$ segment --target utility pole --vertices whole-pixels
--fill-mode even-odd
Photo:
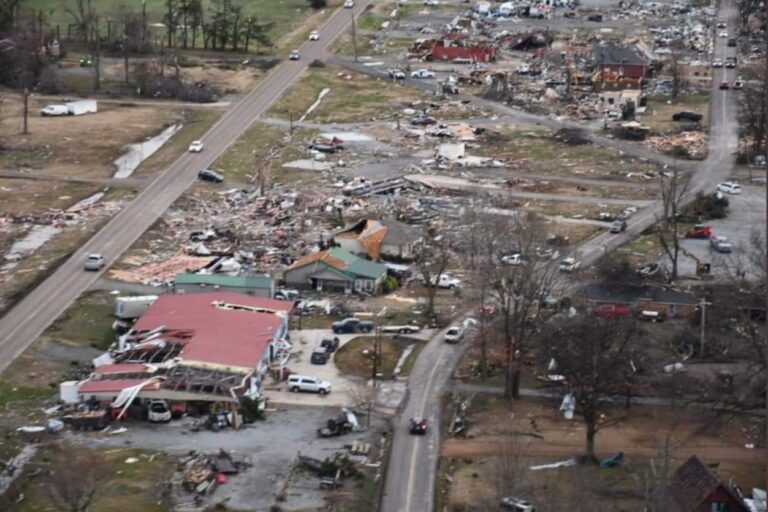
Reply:
[[[699,306],[701,309],[700,336],[700,355],[703,359],[705,350],[706,320],[706,307],[712,303],[707,302],[705,298],[701,298],[699,302]]]
[[[373,404],[376,398],[378,366],[379,364],[379,359],[381,328],[377,326],[377,331],[373,341],[373,349],[372,380],[372,393],[368,401],[367,427],[370,429],[373,406]]]
[[[29,88],[25,87],[23,93],[23,106],[24,110],[23,121],[23,129],[22,133],[26,135],[28,132],[28,108]]]
[[[354,8],[350,9],[351,21],[352,44],[353,48],[353,56],[354,62],[357,62],[356,35],[355,25],[355,21]]]
[[[766,434],[765,438],[768,443],[768,379],[766,379],[765,401],[766,409],[766,416],[764,419]],[[764,351],[764,356],[766,368],[768,368],[768,329],[765,330]],[[768,87],[764,87],[763,107],[765,111],[763,114],[764,116],[768,115]],[[768,489],[768,457],[766,457],[766,469],[765,473],[766,477],[766,489]],[[768,29],[764,33],[766,50],[768,50]],[[764,286],[766,297],[766,302],[768,305],[768,281]],[[766,65],[764,81],[768,78],[768,61],[766,61]],[[768,162],[768,144],[764,144],[765,155]],[[768,2],[765,2],[765,14],[768,15]],[[768,235],[765,238],[766,249],[768,249]],[[766,268],[768,268],[768,252],[766,252]],[[768,204],[768,187],[766,187],[766,201]],[[768,209],[766,212],[766,225],[768,225]],[[766,327],[768,327],[768,314],[766,317]]]

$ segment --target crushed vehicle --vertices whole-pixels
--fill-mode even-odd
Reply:
[[[318,436],[324,438],[338,436],[361,430],[361,426],[355,414],[351,411],[349,409],[343,408],[340,415],[327,421],[326,426],[317,430]]]

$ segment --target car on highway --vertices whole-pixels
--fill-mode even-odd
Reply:
[[[709,225],[698,224],[691,227],[688,231],[685,236],[686,238],[699,239],[707,239],[711,238],[712,234],[712,229]]]
[[[319,32],[316,30],[314,30],[310,32],[308,39],[311,41],[315,41],[319,40]]]
[[[423,79],[432,79],[436,76],[434,72],[427,69],[417,69],[419,70],[412,71],[410,75],[412,78]]]
[[[535,512],[535,508],[529,501],[515,497],[505,497],[501,499],[500,507],[506,510],[510,510],[514,512]]]
[[[610,227],[610,232],[616,234],[620,233],[626,230],[627,224],[625,220],[621,219],[615,219],[612,223]]]
[[[724,236],[712,236],[710,239],[710,244],[711,248],[717,252],[722,253],[731,253],[733,248],[733,247],[729,240]]]
[[[439,288],[453,289],[461,287],[462,281],[459,279],[451,276],[447,274],[441,274],[438,279],[432,278],[431,282]]]
[[[334,334],[355,333],[369,333],[373,331],[374,327],[373,322],[360,320],[359,318],[353,317],[349,317],[342,320],[338,321],[332,323],[332,330]]]
[[[742,193],[742,188],[738,183],[734,182],[722,182],[717,185],[717,191],[730,194],[737,195]]]
[[[737,39],[735,38],[730,38],[729,40],[728,38],[727,46],[730,47],[736,47],[737,45]]]
[[[722,90],[729,90],[730,88],[729,82],[727,81],[722,81],[719,86],[719,89]]]
[[[353,0],[345,0],[344,4],[344,8],[353,8],[354,6],[355,5]]]
[[[454,325],[454,326],[449,327],[444,336],[444,341],[447,343],[454,344],[459,342],[463,338],[464,332],[463,327]]]
[[[410,434],[415,435],[425,435],[427,431],[427,420],[417,416],[411,419],[410,424],[410,429],[409,427]]]
[[[406,75],[405,74],[402,70],[396,68],[392,68],[387,70],[387,74],[390,79],[401,80],[405,79]]]
[[[381,329],[382,333],[391,334],[413,334],[421,330],[421,326],[413,324],[408,324],[404,325],[395,325],[383,326]]]
[[[731,69],[735,68],[737,65],[737,61],[735,57],[726,57],[725,62],[725,67]]]
[[[320,379],[316,377],[299,375],[291,375],[288,379],[288,389],[292,392],[312,392],[322,394],[324,395],[330,393],[331,389],[331,384],[328,382]]]
[[[571,273],[577,271],[581,265],[580,261],[572,257],[568,257],[561,260],[559,266],[559,271],[564,272]]]
[[[738,90],[743,89],[744,85],[744,81],[740,78],[736,80],[735,80],[733,84],[733,89]]]
[[[712,61],[712,67],[715,68],[721,68],[723,67],[723,63],[722,59],[717,58]]]
[[[290,52],[289,56],[289,60],[296,61],[298,61],[300,58],[300,53],[298,50],[294,50]]]
[[[728,38],[728,32],[725,30],[721,30],[719,33],[719,37],[722,38]]]
[[[203,181],[206,181],[216,183],[221,183],[224,181],[224,177],[216,171],[210,169],[206,169],[198,172],[198,178]]]
[[[98,271],[102,269],[105,265],[105,258],[100,254],[95,253],[87,256],[87,257],[84,263],[84,269],[87,271]]]
[[[203,142],[200,140],[194,140],[189,146],[188,151],[191,153],[199,153],[203,151]]]

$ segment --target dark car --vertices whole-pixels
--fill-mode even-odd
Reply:
[[[368,321],[363,321],[357,318],[351,317],[332,323],[332,330],[334,334],[353,333],[363,332],[364,333],[369,333],[373,331],[374,326],[372,322]]]
[[[425,115],[421,115],[411,119],[410,122],[413,125],[422,126],[433,125],[437,123],[436,119],[433,117]]]
[[[722,81],[719,86],[719,89],[722,90],[729,90],[730,88],[730,86],[728,82],[726,81]]]
[[[586,17],[587,21],[596,22],[602,22],[604,17],[600,14],[592,14]]]
[[[681,121],[700,122],[703,118],[702,114],[697,113],[688,111],[681,111],[673,114],[672,119],[674,121]]]
[[[416,435],[425,435],[427,431],[427,421],[424,419],[419,417],[415,417],[411,419],[410,426],[409,430],[411,434]]]
[[[627,222],[622,219],[615,219],[612,223],[610,228],[610,232],[615,234],[623,232],[627,227]]]
[[[733,38],[729,38],[731,39],[728,39],[727,46],[730,47],[736,47],[737,45],[737,39]]]
[[[224,177],[220,174],[215,171],[209,169],[205,169],[198,173],[198,178],[203,181],[218,183],[222,183],[224,181]]]
[[[340,342],[339,338],[335,337],[333,339],[327,338],[322,340],[321,347],[323,347],[329,352],[333,352],[337,350],[340,346]]]
[[[312,365],[313,364],[323,365],[326,364],[330,356],[330,352],[326,348],[321,346],[313,350],[310,361]]]

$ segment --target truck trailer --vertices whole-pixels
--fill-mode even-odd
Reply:
[[[83,115],[91,113],[97,113],[98,109],[97,102],[96,100],[79,100],[77,101],[68,102],[65,104],[68,110],[68,115]]]

